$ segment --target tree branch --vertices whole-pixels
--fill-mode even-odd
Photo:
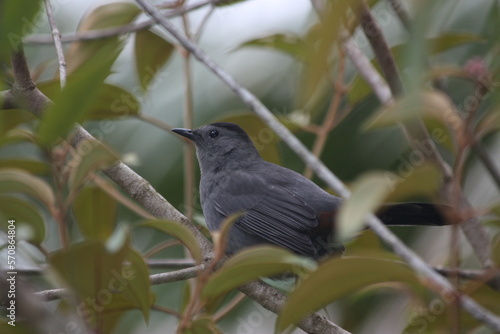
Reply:
[[[196,277],[199,271],[205,270],[205,264],[200,265],[175,271],[157,274],[149,275],[151,285],[158,285],[173,282],[185,280]],[[45,301],[50,301],[64,298],[68,295],[68,291],[65,289],[51,289],[49,290],[39,291],[34,293],[34,295],[41,298]]]
[[[61,41],[61,35],[56,23],[51,4],[49,0],[44,0],[47,15],[50,26],[52,31],[52,35],[55,47],[59,65],[59,73],[61,89],[65,86],[66,82],[66,63],[64,55],[64,52]]]
[[[315,156],[282,124],[274,116],[253,94],[235,81],[228,73],[223,70],[201,49],[184,36],[173,24],[162,16],[155,7],[145,0],[136,0],[146,13],[155,20],[200,61],[234,91],[238,97],[266,123],[295,153],[301,157],[303,161],[311,167],[319,177],[338,193],[346,198],[350,196],[350,192],[342,182]],[[439,293],[458,294],[450,283],[436,272],[411,250],[407,247],[375,216],[371,215],[368,220],[368,225],[402,258],[415,270],[431,283],[430,286]],[[483,321],[493,329],[500,330],[500,319],[479,305],[468,296],[461,296],[461,301],[464,308],[479,321]],[[278,298],[265,298],[268,302],[266,308],[275,308],[274,304]],[[249,294],[259,290],[250,289],[251,283],[240,289],[244,292]],[[313,316],[309,316],[301,325],[309,324]]]

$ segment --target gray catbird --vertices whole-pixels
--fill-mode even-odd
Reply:
[[[329,194],[307,178],[291,170],[263,160],[249,137],[238,125],[230,123],[214,123],[194,130],[178,128],[171,130],[195,143],[201,171],[200,194],[203,212],[210,231],[218,230],[222,222],[229,216],[238,212],[244,213],[229,231],[227,253],[233,253],[243,248],[261,244],[271,244],[281,246],[298,254],[318,259],[328,254],[340,252],[344,246],[331,241],[335,226],[335,214],[342,202],[341,198]],[[446,224],[441,212],[435,205],[423,203],[404,203],[385,205],[377,215],[386,225],[442,225]]]

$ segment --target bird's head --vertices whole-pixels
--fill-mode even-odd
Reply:
[[[192,141],[196,146],[198,158],[202,172],[223,167],[231,168],[239,162],[252,161],[257,159],[260,160],[260,156],[247,133],[236,124],[222,122],[207,125],[193,130],[189,129],[178,128],[172,129],[172,131]]]

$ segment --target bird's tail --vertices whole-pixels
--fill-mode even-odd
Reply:
[[[381,221],[386,225],[395,226],[438,226],[449,225],[444,215],[444,212],[447,206],[427,203],[401,203],[399,204],[392,204],[384,205],[376,214]]]

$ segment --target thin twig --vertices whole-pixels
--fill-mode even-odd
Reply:
[[[69,43],[79,41],[84,41],[108,38],[138,31],[148,29],[155,25],[155,20],[148,20],[138,23],[133,23],[115,27],[103,29],[64,34],[61,37],[61,43]],[[203,1],[171,10],[164,14],[166,17],[170,18],[182,15],[213,3],[213,0],[203,0]],[[44,35],[31,35],[23,39],[23,43],[44,44],[52,44],[53,40],[52,36]]]
[[[203,18],[192,38],[194,42],[198,43],[200,40],[205,27],[209,20],[209,19],[215,11],[216,7],[212,5],[207,13]]]
[[[196,277],[200,271],[204,270],[206,266],[205,264],[201,264],[196,266],[175,271],[166,273],[162,273],[150,275],[150,281],[152,285],[156,285],[173,282],[190,279]]]
[[[143,254],[144,258],[148,258],[152,256],[160,251],[176,245],[180,245],[181,244],[179,240],[175,239],[172,239],[159,244],[154,247],[145,253]]]
[[[167,133],[171,133],[171,131],[174,127],[166,122],[163,121],[159,119],[144,113],[140,113],[133,116],[135,117],[146,122],[155,126],[167,132]]]
[[[346,36],[344,36],[345,42],[344,40],[343,47],[345,52],[363,78],[373,90],[379,101],[384,105],[389,105],[393,103],[393,99],[391,91],[389,87],[378,71],[375,70],[369,60],[356,45],[354,41]]]
[[[363,0],[359,2],[353,2],[352,6],[355,13],[358,15],[360,23],[365,35],[369,41],[371,46],[378,61],[381,69],[394,96],[400,95],[403,91],[403,85],[400,74],[387,42],[383,37],[383,33],[380,27],[373,17],[369,8]]]
[[[179,269],[190,268],[196,266],[196,262],[194,260],[188,259],[171,259],[167,260],[153,259],[148,259],[147,262],[148,267],[154,269],[154,268],[161,269],[169,268],[174,269]]]
[[[345,60],[345,56],[341,49],[339,50],[338,63],[338,69],[336,75],[336,80],[334,83],[334,94],[330,103],[326,116],[318,130],[316,139],[313,145],[312,153],[318,157],[320,157],[329,134],[337,120],[338,111],[343,97],[345,95],[344,78]],[[303,175],[308,178],[312,177],[313,173],[311,168],[308,165]]]
[[[344,184],[315,156],[281,123],[274,116],[253,94],[238,83],[226,72],[221,68],[202,50],[183,35],[171,22],[166,19],[146,0],[135,0],[147,13],[175,38],[201,62],[235,92],[237,96],[267,124],[293,150],[299,155],[306,164],[310,165],[318,176],[329,186],[345,198],[350,197],[350,192]],[[440,292],[457,295],[451,283],[438,274],[423,260],[403,243],[374,215],[370,215],[368,222],[369,227],[378,235],[402,258],[416,271],[424,276],[431,284],[434,289]],[[500,319],[467,296],[462,296],[461,300],[464,308],[476,319],[483,322],[492,328],[500,331]],[[251,292],[250,284],[241,288],[244,293]],[[339,332],[344,330],[338,327]]]
[[[194,214],[195,181],[195,153],[193,144],[189,143],[184,146],[184,171],[185,175],[184,180],[184,212],[188,220],[192,221]],[[193,126],[193,95],[192,72],[191,59],[189,51],[183,49],[182,53],[183,59],[184,85],[184,106],[183,113],[184,127],[191,129]],[[190,32],[189,21],[187,15],[183,13],[182,18],[183,28],[185,33],[189,39],[191,35]]]
[[[400,0],[389,0],[389,2],[394,11],[405,28],[408,30],[411,28],[411,21],[410,17],[408,13],[405,9],[403,5]]]
[[[172,315],[178,318],[179,318],[183,315],[177,311],[173,309],[166,307],[158,305],[154,305],[153,304],[152,309],[155,310],[168,314]]]
[[[491,177],[495,183],[498,189],[500,189],[500,170],[495,164],[493,160],[486,150],[481,142],[477,139],[473,139],[471,146],[473,151],[481,161],[485,167],[488,171]]]
[[[200,270],[204,270],[205,266],[206,265],[202,264],[197,266],[170,272],[150,275],[149,277],[151,285],[157,285],[185,280],[196,277]],[[60,299],[65,297],[68,293],[66,289],[52,289],[48,290],[40,291],[33,294],[40,297],[45,301],[50,301]]]
[[[64,52],[61,41],[61,35],[56,22],[51,5],[50,0],[44,0],[47,15],[50,26],[52,31],[52,35],[57,55],[59,66],[59,73],[61,89],[65,86],[66,82],[66,63],[65,59]]]
[[[247,296],[243,293],[238,293],[237,296],[232,299],[229,303],[224,306],[224,308],[219,311],[214,315],[213,319],[216,323],[220,321],[228,314],[236,308]]]

